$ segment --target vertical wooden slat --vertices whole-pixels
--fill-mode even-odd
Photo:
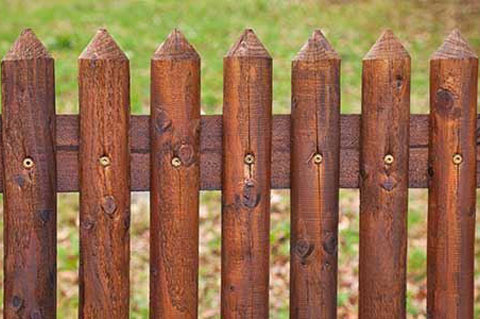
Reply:
[[[292,124],[291,134],[292,138],[291,159],[291,233],[290,319],[321,318],[336,318],[337,310],[337,262],[338,216],[339,164],[340,124],[340,58],[319,30],[316,30],[297,55],[292,64]]]
[[[222,214],[222,268],[221,313],[223,319],[236,318],[268,318],[269,266],[269,244],[271,152],[272,92],[272,59],[252,30],[246,30],[224,59],[223,157]]]
[[[180,31],[174,30],[154,54],[151,64],[151,144],[152,148],[151,159],[151,227],[150,318],[192,319],[197,317],[198,289],[198,269],[199,195],[200,183],[199,156],[200,134],[200,57]]]
[[[130,215],[130,159],[128,137],[129,111],[129,61],[105,29],[99,31],[79,58],[80,141],[80,318],[129,318],[129,237]]]
[[[20,36],[2,61],[2,83],[3,125],[2,130],[3,148],[4,222],[5,258],[4,263],[5,288],[4,301],[4,318],[56,318],[56,176],[55,151],[55,109],[54,60],[31,30],[27,29]]]
[[[360,240],[359,289],[359,318],[406,318],[406,267],[407,233],[408,181],[410,92],[410,57],[404,48],[391,31],[386,30],[363,59],[362,88],[362,103],[360,163]]]
[[[429,318],[444,319],[460,318],[465,319],[473,318],[474,258],[475,211],[476,199],[476,123],[478,58],[456,29],[448,37],[443,44],[433,55],[430,62],[430,124],[429,169],[430,180],[429,188],[428,243],[427,261],[428,265],[427,284],[428,292],[427,305]]]

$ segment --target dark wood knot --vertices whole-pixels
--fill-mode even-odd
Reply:
[[[324,239],[322,244],[324,251],[331,255],[335,254],[337,252],[338,244],[338,240],[336,235],[332,233],[328,233],[330,234],[327,234],[325,239]]]
[[[14,295],[12,301],[12,305],[16,312],[18,312],[22,307],[24,302],[23,299],[16,295]]]
[[[299,239],[296,243],[295,248],[295,252],[297,256],[303,259],[304,259],[311,255],[314,249],[314,244],[310,243],[308,240],[304,239]]]
[[[395,188],[397,184],[396,180],[392,177],[389,176],[382,182],[381,187],[387,191],[391,191]]]
[[[158,133],[162,134],[171,129],[172,125],[172,121],[166,111],[160,108],[158,110],[157,108],[158,114],[156,118],[155,117],[155,122],[154,124],[155,128]]]
[[[257,188],[257,184],[254,180],[250,179],[246,179],[244,183],[242,195],[242,199],[241,201],[243,205],[244,206],[251,209],[256,207],[259,203],[261,198],[261,196],[258,192]]]
[[[82,222],[82,228],[84,228],[86,230],[90,230],[94,228],[95,222],[91,220],[88,219]]]
[[[175,153],[180,159],[183,164],[188,167],[192,165],[195,161],[195,153],[194,149],[192,145],[188,143],[182,143],[177,149]]]
[[[435,99],[436,104],[439,113],[446,116],[450,116],[454,118],[457,118],[461,116],[461,112],[459,108],[454,105],[455,98],[454,94],[447,89],[441,88],[436,92]]]
[[[53,212],[53,210],[47,209],[43,209],[45,210],[40,210],[37,212],[40,219],[42,223],[42,224],[46,224],[50,220],[50,216]]]
[[[117,207],[116,202],[114,197],[110,195],[103,197],[102,202],[101,204],[102,208],[107,215],[112,216],[115,212],[117,209]]]

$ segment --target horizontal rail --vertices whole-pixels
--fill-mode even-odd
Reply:
[[[57,134],[56,147],[57,169],[57,192],[75,192],[79,190],[79,168],[78,161],[79,139],[79,120],[77,115],[57,115]],[[201,123],[201,190],[221,190],[222,132],[222,119],[220,115],[203,115]],[[132,191],[148,191],[150,187],[150,142],[149,115],[132,115],[130,123],[131,151],[132,160],[131,171],[131,185]],[[358,188],[360,115],[355,114],[349,115],[343,114],[341,120],[340,187],[349,189]],[[272,189],[288,189],[290,185],[290,115],[273,115],[272,155]],[[410,149],[409,188],[427,188],[428,130],[429,126],[428,115],[421,115],[412,115],[410,121]],[[480,175],[477,170],[477,187],[480,187]],[[480,160],[480,154],[477,150],[477,161]],[[0,192],[4,190],[0,180]]]

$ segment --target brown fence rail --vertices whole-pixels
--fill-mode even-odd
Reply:
[[[269,270],[270,192],[271,188],[291,188],[291,255],[290,318],[336,318],[337,300],[338,192],[340,188],[360,188],[359,318],[405,318],[408,188],[429,188],[427,280],[427,312],[429,318],[473,318],[474,245],[476,188],[480,185],[477,163],[480,154],[476,146],[478,59],[458,31],[452,32],[430,60],[430,115],[410,115],[410,56],[391,31],[385,31],[363,59],[362,115],[340,115],[340,58],[319,30],[314,33],[292,62],[292,115],[272,115],[272,58],[252,30],[246,30],[224,58],[224,116],[200,116],[200,57],[179,31],[174,30],[151,58],[151,116],[130,116],[129,60],[105,29],[100,30],[79,58],[79,115],[55,115],[54,60],[30,29],[23,32],[2,61],[1,190],[4,194],[5,260],[4,318],[56,318],[56,192],[80,192],[80,318],[129,318],[130,191],[151,191],[150,318],[198,318],[198,290],[199,191],[222,189],[222,253],[221,318],[268,318]]]

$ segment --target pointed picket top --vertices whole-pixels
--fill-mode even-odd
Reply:
[[[3,61],[16,60],[36,59],[41,58],[52,58],[50,54],[46,48],[31,29],[24,29],[3,59]]]
[[[118,45],[113,38],[106,29],[99,29],[96,34],[91,41],[84,50],[78,59],[93,60],[129,60],[125,54]]]
[[[431,57],[431,59],[456,59],[473,58],[477,58],[477,56],[464,37],[463,37],[458,29],[454,29],[447,37],[437,51],[435,51]]]
[[[386,29],[381,35],[365,56],[364,60],[386,59],[395,57],[398,58],[404,57],[405,58],[410,57],[408,53],[404,47],[399,40],[390,29]]]
[[[336,59],[340,60],[340,57],[330,44],[323,34],[320,29],[316,29],[311,36],[297,54],[294,59],[294,61],[311,60],[311,61],[320,60],[327,60]]]
[[[166,40],[158,47],[153,56],[152,59],[194,59],[196,60],[201,58],[195,49],[188,41],[185,37],[182,32],[175,28],[168,36]]]
[[[264,46],[258,38],[255,33],[252,29],[246,29],[244,32],[234,45],[230,49],[226,55],[226,57],[250,57],[267,58],[271,59],[270,55]]]

